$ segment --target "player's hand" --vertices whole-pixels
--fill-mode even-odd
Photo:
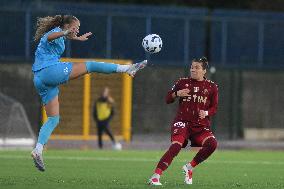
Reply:
[[[200,110],[199,114],[199,118],[202,119],[204,119],[207,115],[207,111],[201,110]]]
[[[93,34],[91,32],[87,32],[89,33],[86,33],[80,36],[75,36],[70,39],[81,41],[85,41],[89,39],[87,38]]]
[[[76,37],[77,37],[77,36],[79,32],[79,27],[75,26],[69,28],[65,31],[68,31],[67,35],[66,35],[68,39],[72,39]]]
[[[177,96],[180,97],[185,97],[189,96],[189,94],[190,90],[188,89],[183,89],[178,91],[177,92]]]

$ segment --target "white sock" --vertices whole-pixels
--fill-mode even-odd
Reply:
[[[122,73],[127,72],[127,71],[130,67],[132,65],[118,65],[117,68],[116,72],[118,72]]]
[[[154,173],[152,177],[153,178],[158,178],[159,180],[160,176],[160,175],[156,173]]]
[[[189,162],[187,165],[186,165],[189,170],[193,170],[193,168]]]
[[[43,145],[39,143],[37,143],[35,149],[36,147],[37,152],[42,153],[43,149]]]

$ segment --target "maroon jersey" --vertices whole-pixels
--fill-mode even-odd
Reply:
[[[218,101],[218,89],[216,84],[211,81],[206,79],[206,78],[202,81],[198,81],[191,78],[180,78],[168,93],[166,97],[166,103],[173,103],[175,100],[172,96],[173,92],[185,89],[190,89],[189,96],[185,97],[179,97],[179,105],[175,120],[176,121],[190,122],[197,125],[201,126],[210,127],[210,116],[212,116],[216,113],[217,109]],[[203,119],[199,119],[199,111],[201,110],[208,111],[208,115]]]

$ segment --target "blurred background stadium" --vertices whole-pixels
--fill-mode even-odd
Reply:
[[[132,101],[128,115],[123,115],[121,111],[122,102],[121,97],[123,90],[121,82],[111,78],[117,76],[105,76],[98,80],[92,80],[89,102],[89,113],[91,113],[93,100],[99,95],[99,90],[106,85],[113,89],[113,94],[117,103],[117,113],[112,125],[115,133],[122,142],[126,139],[125,148],[155,148],[162,149],[169,144],[168,138],[170,129],[169,124],[174,116],[176,105],[166,105],[164,99],[166,92],[180,76],[188,76],[188,65],[194,57],[208,56],[212,68],[207,76],[219,85],[219,110],[217,115],[213,120],[212,128],[220,142],[220,147],[237,148],[256,147],[283,148],[284,142],[284,111],[283,107],[284,75],[284,5],[283,1],[226,1],[219,2],[207,1],[97,1],[86,0],[81,2],[59,0],[55,1],[36,0],[32,1],[22,0],[1,0],[0,5],[0,106],[0,134],[3,147],[5,138],[12,137],[14,132],[21,138],[19,129],[21,120],[25,120],[25,136],[36,137],[42,121],[42,114],[40,100],[33,87],[31,67],[36,45],[33,41],[35,29],[36,17],[59,14],[71,14],[77,16],[81,21],[81,33],[90,31],[95,34],[86,43],[68,42],[64,57],[91,59],[98,58],[131,61],[135,62],[147,58],[150,62],[150,66],[136,76],[128,87]],[[83,135],[83,121],[84,77],[66,86],[62,86],[61,99],[61,111],[62,121],[54,133],[59,135],[70,134],[74,137],[53,137],[49,144],[51,148],[60,148],[68,144],[68,147],[85,147],[96,148],[95,137],[77,138],[73,135]],[[153,55],[146,54],[141,47],[141,42],[144,36],[150,33],[158,33],[163,40],[163,48],[160,53]],[[91,116],[89,114],[89,129],[88,134],[95,136],[95,127]],[[129,116],[129,127],[124,130],[120,120],[125,116]],[[18,121],[10,117],[11,111],[18,111]],[[124,132],[130,132],[128,138],[124,136]]]

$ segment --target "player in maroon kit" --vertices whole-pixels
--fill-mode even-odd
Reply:
[[[174,157],[177,156],[181,149],[187,146],[189,139],[192,147],[202,147],[193,159],[188,163],[182,167],[185,174],[185,178],[184,182],[187,184],[192,184],[192,174],[193,168],[208,158],[215,150],[217,146],[217,142],[213,134],[210,129],[210,117],[216,114],[218,102],[218,90],[217,85],[204,77],[208,68],[208,62],[206,58],[193,59],[190,69],[190,77],[179,79],[173,87],[167,94],[166,99],[167,104],[173,103],[177,98],[179,101],[179,107],[175,118],[172,124],[171,133],[171,145],[167,151],[162,157],[159,162],[152,177],[151,177],[148,184],[157,185],[162,185],[160,182],[160,177],[165,170],[169,167]]]

